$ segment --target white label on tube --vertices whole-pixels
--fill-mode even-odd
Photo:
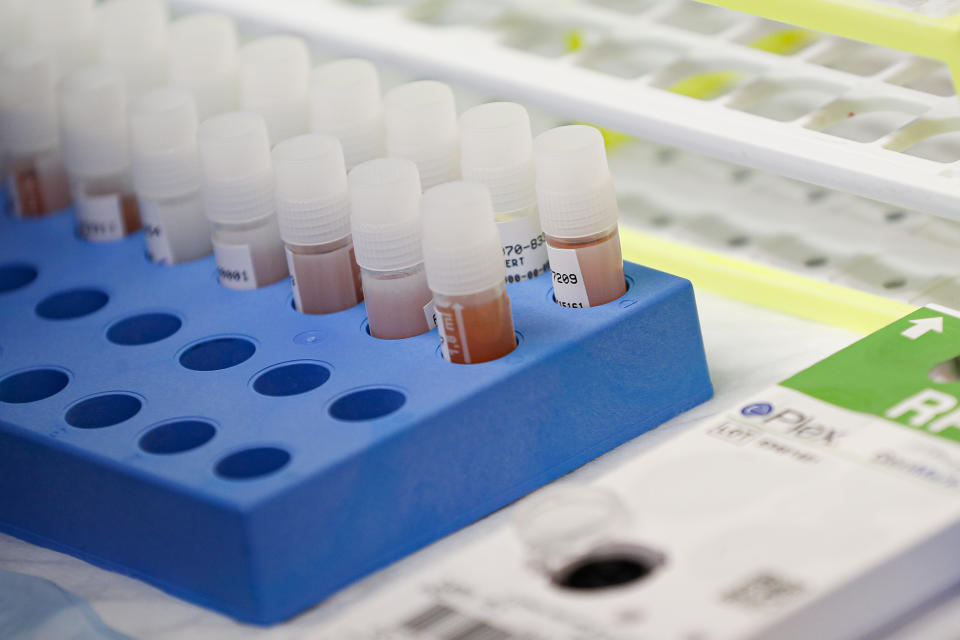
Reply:
[[[158,203],[141,199],[140,205],[147,255],[152,262],[163,264],[172,264],[174,260],[168,236],[164,229],[163,217]]]
[[[585,285],[583,281],[577,250],[571,249],[562,249],[548,246],[549,261],[553,280],[554,296],[558,304],[564,307],[573,308],[586,308],[590,306]]]
[[[539,217],[534,213],[511,220],[498,222],[506,270],[506,282],[511,283],[525,281],[534,278],[549,270],[545,237],[540,227]]]
[[[431,299],[423,308],[424,315],[428,326],[428,331],[438,327],[436,319],[435,302]]]
[[[450,360],[450,355],[446,332],[446,323],[442,314],[438,314],[436,310],[433,316],[436,320],[436,324],[441,341],[441,351],[443,358],[449,362]]]
[[[225,245],[214,242],[213,248],[218,270],[219,280],[222,285],[228,288],[240,290],[250,290],[258,288],[256,280],[251,250],[248,245]]]
[[[302,302],[296,275],[294,257],[289,248],[285,247],[286,258],[289,272],[296,311],[302,311]]]
[[[123,218],[121,195],[117,194],[94,196],[75,194],[74,198],[77,220],[77,231],[79,236],[89,241],[96,242],[107,242],[121,240],[125,234],[125,226]]]

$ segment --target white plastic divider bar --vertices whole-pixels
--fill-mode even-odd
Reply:
[[[678,48],[676,57],[636,78],[623,78],[582,66],[578,60],[589,53],[589,46],[577,53],[548,57],[509,45],[493,25],[435,24],[410,18],[410,3],[349,3],[329,0],[173,0],[176,9],[219,10],[246,21],[296,32],[331,50],[402,66],[417,74],[447,80],[654,141],[901,206],[960,220],[960,162],[940,162],[902,152],[925,139],[960,129],[960,108],[956,99],[895,85],[891,76],[916,74],[926,61],[901,54],[869,77],[829,67],[825,55],[856,56],[859,44],[827,37],[795,56],[783,56],[750,47],[739,40],[771,23],[733,12],[729,23],[712,36],[671,25],[670,12],[683,8],[679,2],[654,2],[646,13],[623,12],[605,7],[612,2],[508,3],[542,9],[526,17],[543,23],[590,31],[591,43],[620,42],[629,47],[647,43]],[[834,100],[789,122],[744,111],[771,91],[806,87],[834,89]],[[662,89],[699,71],[741,69],[747,81],[714,101],[691,98]],[[879,133],[861,136],[857,132],[825,133],[864,112],[880,115]]]

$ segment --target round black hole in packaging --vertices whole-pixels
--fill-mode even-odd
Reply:
[[[195,449],[207,443],[214,437],[216,430],[212,424],[203,420],[191,419],[184,419],[160,425],[152,429],[142,436],[139,441],[140,448],[149,453],[163,455],[181,453]]]
[[[108,340],[119,345],[132,346],[149,344],[163,340],[175,334],[182,327],[182,321],[177,316],[167,313],[154,312],[141,314],[121,320],[111,325],[107,332]]]
[[[142,406],[141,400],[133,395],[122,393],[111,393],[97,396],[80,401],[69,408],[65,416],[66,422],[73,427],[83,429],[96,429],[110,427],[121,423],[135,416],[140,410]]]
[[[255,380],[253,386],[254,390],[263,395],[277,397],[297,395],[311,391],[323,385],[330,377],[330,370],[326,367],[316,363],[300,362],[275,367],[259,375]]]
[[[35,280],[38,276],[38,270],[31,265],[24,263],[10,263],[8,264],[0,265],[0,293],[4,293],[16,290],[26,286]]]
[[[228,479],[239,480],[250,479],[264,476],[276,472],[287,464],[291,458],[290,454],[285,450],[274,447],[259,447],[244,450],[229,455],[218,462],[215,469],[217,475]]]
[[[256,349],[254,343],[246,339],[235,337],[222,337],[208,340],[195,344],[182,353],[179,359],[181,365],[188,369],[199,371],[212,371],[226,369],[240,364],[252,357]]]
[[[329,412],[332,417],[339,420],[354,422],[372,420],[386,416],[399,410],[406,403],[406,396],[398,390],[387,388],[370,388],[352,392],[345,395],[336,400],[330,407]]]
[[[70,381],[67,374],[57,369],[42,368],[34,369],[13,374],[0,381],[0,402],[19,404],[34,402],[49,398],[64,389]]]
[[[101,290],[89,288],[79,288],[56,293],[46,298],[37,305],[36,310],[37,315],[43,318],[51,320],[65,320],[83,317],[91,314],[103,308],[109,302],[109,296]]]
[[[591,554],[557,573],[553,580],[556,585],[567,589],[585,591],[625,586],[639,581],[649,576],[663,563],[663,557],[659,554],[644,552],[636,552],[626,549]]]

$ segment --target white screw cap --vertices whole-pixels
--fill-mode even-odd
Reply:
[[[460,147],[455,100],[451,88],[444,83],[433,81],[418,81],[402,85],[391,90],[385,95],[386,143],[388,155],[407,158],[415,162],[419,170],[422,186],[425,190],[442,183],[460,178]]]
[[[362,162],[384,155],[385,151],[383,109],[378,72],[371,62],[361,59],[344,59],[318,66],[312,71],[310,79],[310,131],[334,135],[341,141],[348,170]]]
[[[57,74],[52,57],[45,49],[34,45],[23,45],[12,49],[0,56],[0,138],[6,151],[21,155],[28,155],[57,148],[59,139],[56,94]]]
[[[199,139],[204,197],[207,216],[212,222],[230,224],[244,224],[268,217],[274,213],[274,178],[267,127],[261,115],[248,112],[233,112],[212,117],[200,124]]]
[[[200,165],[197,141],[198,116],[192,95],[184,89],[170,88],[159,88],[148,92],[134,103],[130,116],[132,157],[134,182],[138,195],[149,198],[177,197],[197,191],[200,187]]]
[[[265,118],[272,144],[306,132],[308,104],[307,91],[310,66],[309,50],[301,39],[292,36],[278,35],[258,38],[243,46],[240,51],[240,103],[242,109],[260,114]]]
[[[483,185],[466,182],[451,182],[428,189],[421,199],[421,220],[425,269],[429,286],[434,293],[455,296],[482,292],[504,281],[506,274],[499,231],[495,221],[489,190]]]
[[[349,180],[352,234],[356,260],[362,268],[377,271],[393,271],[409,269],[423,262],[420,229],[420,210],[421,186],[416,166],[412,161],[402,158],[380,158],[361,163],[350,172]]]
[[[571,239],[584,237],[608,231],[618,223],[618,208],[612,180],[608,166],[603,137],[596,128],[584,125],[569,125],[551,129],[539,135],[534,142],[537,198],[542,228],[548,236]]]
[[[95,62],[97,49],[96,16],[94,9],[94,0],[30,0],[26,3],[27,11],[27,41],[47,48],[52,52],[61,77]]]
[[[116,70],[104,67],[87,67],[71,73],[61,84],[59,97],[61,140],[65,165],[72,175],[89,178],[118,173],[127,170],[130,164],[126,94],[122,75]]]
[[[167,51],[167,26],[168,18],[166,6],[162,0],[107,0],[98,7],[100,60],[102,64],[119,69],[124,75],[130,95],[137,96],[149,89],[166,84]]]
[[[276,182],[276,208],[281,236],[285,243],[305,246],[320,245],[340,240],[350,234],[350,216],[347,173],[342,149],[339,141],[333,136],[321,134],[305,134],[280,143],[273,149],[273,159]]]
[[[225,15],[213,13],[198,13],[182,18],[170,24],[168,70],[171,85],[190,90],[196,99],[198,114],[201,120],[211,116],[238,109],[238,77],[239,73],[237,28],[233,20]]]
[[[529,116],[525,108],[518,104],[507,102],[494,102],[473,107],[460,116],[461,144],[461,166],[464,180],[486,185],[490,189],[494,212],[507,213],[530,207],[535,201],[532,135]]]

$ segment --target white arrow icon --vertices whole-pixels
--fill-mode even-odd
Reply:
[[[943,316],[910,320],[913,326],[903,331],[901,335],[913,340],[917,339],[931,331],[938,333],[943,333]]]

